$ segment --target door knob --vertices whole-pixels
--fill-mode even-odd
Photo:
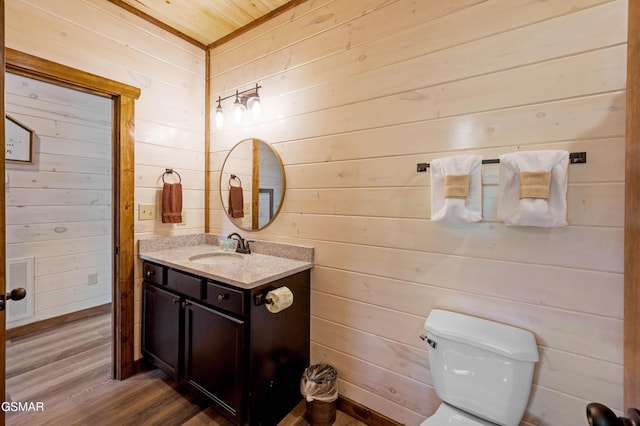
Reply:
[[[20,288],[16,288],[11,290],[11,292],[6,294],[6,300],[22,300],[26,295],[26,289],[21,287]]]
[[[0,311],[4,310],[5,308],[5,301],[10,300],[19,300],[23,299],[26,295],[26,289],[21,287],[19,288],[12,289],[10,293],[6,293],[5,295],[0,295]]]

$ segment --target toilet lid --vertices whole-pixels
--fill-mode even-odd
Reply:
[[[448,405],[446,403],[442,403],[433,415],[426,419],[420,426],[496,426],[496,425],[465,412]]]

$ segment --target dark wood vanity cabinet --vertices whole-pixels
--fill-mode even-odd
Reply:
[[[202,305],[187,301],[185,308],[184,379],[190,386],[196,389],[214,402],[226,411],[226,415],[237,423],[241,421],[242,405],[242,398],[245,358],[244,352],[245,332],[245,324],[243,320],[234,318]]]
[[[179,375],[181,344],[180,337],[181,333],[182,315],[179,296],[149,284],[145,283],[143,287],[143,313],[144,321],[142,325],[142,352],[157,366],[173,379],[177,381]]]
[[[310,272],[306,270],[252,289],[241,289],[144,261],[142,349],[144,357],[175,379],[204,396],[226,417],[236,425],[276,425],[302,398],[299,388],[302,373],[309,364],[309,290]],[[276,314],[268,312],[264,304],[264,297],[268,291],[285,285],[294,293],[294,305]],[[154,271],[151,275],[147,275],[148,270]]]

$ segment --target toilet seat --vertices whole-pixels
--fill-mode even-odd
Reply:
[[[426,419],[420,426],[496,426],[496,425],[453,407],[445,403],[442,403],[433,415]]]

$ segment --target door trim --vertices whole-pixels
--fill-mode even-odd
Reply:
[[[113,282],[113,340],[112,375],[114,379],[121,380],[134,373],[134,196],[134,123],[135,101],[140,95],[140,89],[5,47],[6,71],[102,96],[109,97],[113,100],[114,178],[113,205],[118,207],[114,213]],[[4,251],[4,232],[1,243]],[[5,211],[3,201],[2,218]]]
[[[3,260],[6,259],[5,193],[5,182],[3,178],[1,186],[0,197],[0,239],[0,275],[0,294],[6,294],[6,262]],[[0,311],[0,393],[2,401],[6,401],[6,358],[6,311]],[[5,55],[4,51],[5,39],[5,15],[4,0],[0,0],[0,66],[5,70]],[[0,76],[0,117],[5,117],[5,76],[4,73]],[[5,177],[5,149],[2,149],[0,156],[0,175]],[[4,118],[0,122],[0,140],[5,147],[5,122]],[[0,426],[5,426],[5,415],[3,411],[0,414]]]
[[[625,191],[624,262],[624,409],[635,407],[640,408],[640,261],[640,217],[637,213],[640,209],[640,104],[638,100],[640,96],[640,1],[629,1],[628,12],[627,82],[626,103]]]

